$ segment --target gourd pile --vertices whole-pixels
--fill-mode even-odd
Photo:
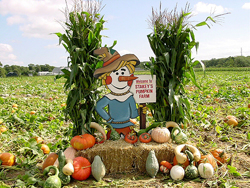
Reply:
[[[184,178],[191,180],[199,177],[207,179],[208,178],[212,178],[218,166],[220,166],[225,163],[228,162],[229,158],[227,154],[223,150],[219,149],[213,149],[208,152],[205,151],[200,148],[199,149],[192,145],[186,144],[182,144],[177,146],[174,150],[175,156],[172,165],[169,161],[164,161],[158,162],[153,150],[149,153],[146,164],[146,169],[148,174],[153,178],[155,177],[159,170],[165,175],[170,175],[171,178],[176,181],[181,180]]]
[[[130,144],[134,144],[139,140],[143,143],[148,143],[152,140],[158,143],[170,142],[170,140],[178,145],[174,148],[174,155],[173,162],[164,161],[158,162],[155,151],[151,150],[148,155],[145,166],[148,174],[154,178],[157,174],[159,170],[165,174],[169,174],[173,180],[181,180],[185,177],[187,179],[194,179],[199,176],[203,178],[212,178],[218,165],[225,163],[228,159],[226,154],[224,151],[216,150],[211,150],[209,153],[186,143],[188,139],[186,135],[175,122],[167,122],[165,123],[154,123],[145,129],[139,131],[137,135],[133,132],[125,135],[124,140]],[[85,150],[92,147],[96,144],[104,143],[107,138],[103,127],[96,123],[92,122],[90,127],[96,129],[100,133],[99,137],[94,137],[93,135],[83,132],[83,134],[73,137],[70,142],[72,147],[68,147],[65,151],[60,151],[57,153],[50,153],[42,165],[43,174],[47,176],[51,170],[55,173],[53,176],[48,177],[43,187],[60,187],[69,184],[72,178],[80,181],[88,179],[91,174],[98,181],[102,180],[106,173],[106,168],[100,156],[96,154],[91,165],[89,160],[82,156],[76,156],[77,150]],[[115,130],[110,127],[111,130],[110,139],[115,140],[120,140],[120,135]],[[171,134],[168,128],[172,127]]]
[[[44,185],[45,188],[50,187],[59,188],[63,185],[66,185],[70,183],[71,179],[72,178],[80,181],[88,179],[91,174],[98,181],[99,181],[105,176],[106,170],[104,165],[100,157],[99,156],[95,156],[94,160],[91,165],[88,159],[80,156],[76,157],[76,153],[77,151],[76,149],[72,147],[68,147],[65,151],[60,150],[58,153],[50,153],[46,159],[43,163],[42,167],[43,173],[46,176],[51,171],[54,175],[47,178]]]

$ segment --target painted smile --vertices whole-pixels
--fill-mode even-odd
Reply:
[[[120,89],[124,89],[128,86],[126,86],[122,88],[117,87],[112,84],[111,84],[114,88],[118,89],[122,90]]]

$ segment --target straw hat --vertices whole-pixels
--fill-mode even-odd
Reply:
[[[99,56],[103,62],[103,67],[96,69],[94,73],[94,77],[97,78],[103,74],[109,72],[116,70],[116,69],[120,64],[123,61],[136,61],[136,66],[141,63],[140,62],[139,59],[133,54],[128,54],[121,56],[120,55],[117,51],[111,49],[110,52],[107,47],[101,47],[103,48],[96,49],[94,52],[95,55],[99,55]]]

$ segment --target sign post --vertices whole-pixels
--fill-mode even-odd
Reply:
[[[137,103],[141,105],[138,105],[143,107],[140,107],[140,129],[145,129],[146,127],[146,114],[143,113],[143,108],[146,107],[146,103],[155,103],[156,101],[156,77],[154,74],[153,78],[151,75],[136,75],[134,76],[139,77],[132,83],[130,91],[134,94],[134,98],[136,102]]]

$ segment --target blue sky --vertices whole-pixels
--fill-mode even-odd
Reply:
[[[147,20],[151,17],[152,8],[159,10],[160,1],[162,5],[162,10],[166,9],[170,12],[177,5],[179,11],[184,8],[187,2],[190,4],[190,9],[194,15],[190,20],[194,24],[202,21],[213,12],[220,14],[230,12],[230,14],[223,16],[220,20],[219,24],[214,24],[210,29],[204,26],[195,31],[196,40],[200,42],[200,46],[197,53],[193,51],[193,58],[200,60],[208,60],[214,58],[220,58],[241,55],[241,48],[243,56],[250,56],[250,0],[216,0],[202,1],[194,0],[186,1],[164,0],[103,0],[101,5],[105,5],[101,13],[106,21],[105,28],[109,28],[101,33],[109,38],[103,38],[103,45],[111,46],[116,39],[118,44],[114,47],[121,55],[129,53],[135,54],[141,61],[146,61],[154,55],[149,45],[147,37],[152,31],[149,27]],[[50,33],[63,32],[63,28],[58,21],[65,21],[65,16],[61,11],[66,7],[65,0],[0,0],[0,60],[3,65],[13,65],[28,66],[28,64],[49,64],[57,67],[62,66],[67,66],[67,58],[68,54],[62,46],[58,44],[58,38]],[[69,6],[73,5],[72,0],[67,0]]]

